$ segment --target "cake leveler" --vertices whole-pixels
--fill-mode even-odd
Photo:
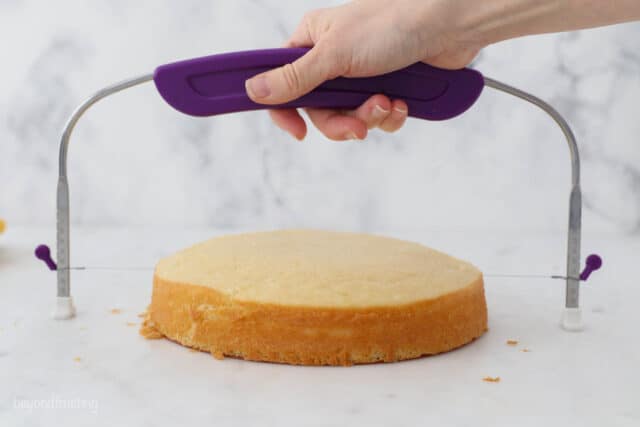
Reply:
[[[256,104],[247,97],[244,84],[245,80],[259,73],[294,61],[308,50],[301,48],[288,49],[274,49],[229,53],[182,61],[160,66],[153,73],[129,79],[104,88],[89,98],[74,111],[64,127],[59,150],[59,173],[57,191],[57,266],[45,247],[39,247],[36,255],[57,271],[57,303],[53,318],[66,319],[74,317],[75,311],[70,292],[70,243],[69,186],[67,176],[67,155],[71,134],[80,117],[94,104],[107,96],[152,80],[163,99],[178,111],[195,116],[209,116],[227,113],[270,108],[287,108],[306,107],[352,109],[358,106],[372,95],[381,93],[393,98],[403,99],[408,104],[409,116],[429,120],[445,120],[461,114],[473,105],[485,86],[507,93],[530,103],[545,111],[560,127],[568,144],[571,163],[571,179],[565,276],[546,276],[566,281],[565,304],[561,324],[567,330],[581,330],[583,326],[579,301],[580,281],[587,279],[591,271],[600,268],[602,261],[597,255],[588,256],[586,268],[580,273],[581,217],[582,202],[580,184],[580,166],[579,153],[575,138],[567,122],[553,107],[535,96],[490,78],[473,69],[443,70],[419,63],[391,73],[368,78],[337,78],[324,83],[310,93],[288,103],[275,106]]]

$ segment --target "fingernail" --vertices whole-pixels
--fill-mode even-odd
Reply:
[[[256,77],[249,79],[245,81],[245,86],[246,90],[251,97],[256,99],[260,99],[269,96],[271,92],[266,80],[266,76],[256,76]]]
[[[346,135],[346,139],[351,140],[357,140],[359,139],[355,133],[353,132],[348,132]]]
[[[405,114],[409,111],[405,108],[399,107],[394,107],[394,110],[402,114]]]
[[[373,110],[372,115],[374,119],[380,119],[388,115],[389,111],[390,110],[386,110],[379,105],[375,105]]]

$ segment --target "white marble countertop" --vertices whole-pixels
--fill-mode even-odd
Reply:
[[[583,253],[599,252],[606,263],[581,290],[586,330],[579,333],[567,333],[558,327],[565,284],[559,280],[486,277],[490,329],[481,339],[453,352],[408,362],[339,368],[298,367],[227,359],[219,362],[207,354],[194,352],[166,340],[145,340],[138,335],[139,315],[150,301],[152,271],[82,271],[72,274],[72,289],[79,315],[71,321],[55,321],[50,318],[55,292],[55,275],[34,259],[31,251],[40,242],[54,243],[52,229],[11,228],[0,237],[0,426],[176,426],[197,423],[219,426],[317,426],[340,425],[395,426],[423,425],[562,426],[640,426],[640,366],[638,261],[640,238],[584,234]],[[565,236],[558,234],[519,235],[424,230],[419,233],[395,233],[470,260],[487,273],[563,274]],[[113,229],[73,228],[73,265],[153,267],[158,257],[215,234],[209,230]],[[500,377],[499,383],[483,382],[485,376]],[[515,347],[505,344],[508,338],[520,341]]]

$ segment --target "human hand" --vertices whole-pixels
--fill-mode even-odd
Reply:
[[[313,47],[308,53],[293,63],[261,74],[247,81],[247,92],[251,99],[261,104],[278,104],[287,102],[306,94],[325,81],[338,77],[365,77],[392,72],[419,61],[441,68],[458,69],[469,64],[481,47],[465,40],[458,31],[456,2],[448,0],[398,0],[391,2],[380,0],[357,0],[341,6],[317,10],[306,14],[285,47]],[[364,139],[369,129],[377,127],[390,133],[402,127],[409,109],[404,101],[378,94],[371,97],[358,108],[350,111],[309,108],[305,109],[312,123],[328,138],[334,140]],[[270,110],[273,121],[281,128],[300,140],[305,137],[307,129],[304,119],[296,109]]]

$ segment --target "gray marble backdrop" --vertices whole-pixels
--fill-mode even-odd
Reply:
[[[569,153],[559,130],[543,113],[514,98],[486,89],[477,104],[462,117],[439,123],[412,120],[394,136],[375,132],[363,143],[330,143],[314,130],[303,144],[294,141],[270,123],[264,111],[200,119],[181,115],[163,103],[151,83],[117,95],[95,106],[79,123],[70,148],[70,180],[74,224],[249,227],[312,226],[362,230],[413,228],[464,229],[468,228],[560,230],[566,227],[569,175]],[[12,224],[54,225],[58,143],[63,123],[77,104],[100,87],[128,77],[152,71],[158,65],[180,59],[237,50],[276,47],[282,43],[306,10],[338,3],[316,1],[222,0],[94,0],[88,1],[0,0],[0,216]],[[591,229],[613,229],[633,233],[640,228],[640,24],[636,23],[588,31],[523,38],[487,48],[473,65],[483,73],[533,93],[552,103],[574,127],[582,153],[585,225]]]

